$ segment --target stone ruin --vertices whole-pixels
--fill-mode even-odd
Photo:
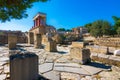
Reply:
[[[17,36],[13,35],[9,35],[8,38],[8,48],[11,49],[15,49],[16,48],[17,40]]]
[[[102,46],[113,47],[117,47],[115,48],[120,47],[120,38],[98,38],[94,41],[94,45],[95,44]]]
[[[84,47],[84,43],[82,42],[72,42],[72,47],[70,49],[70,56],[74,59],[81,63],[81,64],[85,64],[89,62],[91,62],[90,55],[91,54],[89,49],[85,48]]]
[[[27,53],[15,54],[10,55],[10,80],[37,80],[39,76],[38,75],[38,56],[35,54],[28,52]]]
[[[48,51],[52,52],[53,51],[57,51],[56,46],[56,42],[52,40],[52,37],[47,33],[46,32],[46,14],[42,13],[39,13],[33,18],[34,22],[34,27],[32,27],[32,30],[31,28],[28,34],[28,44],[34,44],[35,49],[36,48],[40,48],[44,45],[45,46],[45,50]]]

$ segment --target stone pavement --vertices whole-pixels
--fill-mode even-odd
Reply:
[[[107,79],[103,76],[105,75],[100,73],[105,73],[107,72],[108,76],[110,71],[110,67],[99,63],[92,62],[92,63],[87,65],[83,65],[79,64],[79,62],[73,60],[69,55],[69,46],[67,47],[59,46],[58,48],[57,46],[58,52],[48,52],[43,49],[35,49],[32,45],[28,46],[27,44],[20,44],[18,48],[18,50],[25,51],[27,50],[28,51],[36,53],[39,57],[39,74],[42,76],[51,80],[95,80],[102,79],[100,80],[105,80]],[[4,80],[7,76],[8,79],[10,75],[9,74],[9,62],[8,64],[9,59],[8,56],[9,58],[9,53],[7,52],[9,52],[8,48],[4,46],[0,46],[0,80]],[[117,80],[119,78],[119,76],[115,79]],[[101,65],[99,66],[94,66],[96,65]],[[116,75],[118,75],[117,73]],[[104,77],[101,77],[102,76]]]

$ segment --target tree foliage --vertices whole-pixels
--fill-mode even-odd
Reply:
[[[111,24],[107,21],[102,20],[98,20],[92,23],[86,24],[85,26],[89,31],[91,35],[96,37],[105,35],[109,35],[110,33],[111,28]]]
[[[87,23],[89,24],[85,24],[85,26],[88,30],[89,33],[92,25],[92,23]]]
[[[12,19],[17,19],[26,18],[28,15],[26,12],[27,9],[32,7],[34,2],[45,2],[48,0],[0,0],[0,20],[1,22],[10,21]]]
[[[113,19],[115,23],[114,24],[114,29],[116,32],[117,34],[118,32],[118,30],[120,26],[120,18],[115,16],[112,16]]]
[[[120,27],[118,27],[117,32],[118,35],[120,35]]]
[[[65,28],[60,28],[58,29],[56,30],[58,31],[66,31]]]

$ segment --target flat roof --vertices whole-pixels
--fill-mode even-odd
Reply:
[[[42,12],[38,12],[33,18],[34,21],[38,16],[46,17],[46,14]]]

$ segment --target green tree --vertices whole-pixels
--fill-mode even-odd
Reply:
[[[73,31],[70,29],[65,30],[68,32],[69,32]]]
[[[109,35],[110,34],[111,26],[109,22],[108,21],[98,20],[94,22],[93,22],[91,27],[90,28],[90,34],[96,37],[105,35]]]
[[[120,35],[120,27],[118,27],[117,32],[118,35]]]
[[[32,7],[33,5],[33,3],[38,2],[45,2],[48,0],[0,0],[0,20],[1,22],[10,21],[12,19],[19,19],[26,18],[28,15],[26,12],[27,9]]]
[[[110,35],[111,25],[108,21],[103,21],[102,24],[102,28],[101,28],[103,36],[104,35]]]
[[[58,29],[56,30],[58,31],[66,31],[65,28],[60,28]]]
[[[115,22],[113,28],[114,26],[114,30],[117,32],[115,33],[119,33],[117,31],[120,26],[120,18],[115,16],[112,16],[112,17],[114,21]]]
[[[93,23],[87,23],[89,24],[85,24],[84,27],[85,27],[89,30],[87,31],[90,32],[92,24]]]

